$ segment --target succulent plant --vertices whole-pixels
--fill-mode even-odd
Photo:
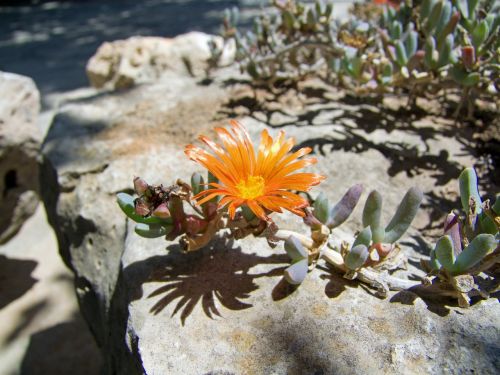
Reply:
[[[408,229],[416,214],[423,198],[422,192],[416,188],[411,188],[406,193],[392,218],[385,228],[381,224],[382,201],[383,201],[381,194],[375,190],[370,193],[365,203],[363,211],[363,223],[364,229],[357,235],[351,248],[345,250],[344,259],[347,267],[352,270],[356,270],[367,263],[374,265],[378,264],[384,261],[396,248],[394,244],[401,238]],[[364,259],[363,263],[360,262]]]
[[[442,287],[437,290],[454,291],[461,307],[466,307],[470,306],[470,297],[477,295],[487,297],[490,292],[489,287],[483,287],[483,278],[479,276],[482,272],[489,274],[491,269],[500,262],[499,230],[500,226],[500,198],[497,194],[495,203],[491,206],[489,201],[482,202],[478,189],[477,176],[473,168],[466,168],[459,177],[460,196],[463,210],[462,215],[451,213],[447,216],[444,225],[444,234],[437,242],[430,254],[430,262],[421,262],[435,280],[426,282],[428,288]],[[492,278],[499,277],[492,272]]]
[[[441,94],[446,89],[457,89],[461,91],[462,100],[457,107],[456,115],[466,103],[471,118],[475,100],[478,96],[494,102],[499,90],[500,52],[500,24],[499,5],[492,0],[429,0],[401,2],[399,6],[383,5],[382,12],[371,12],[372,16],[340,22],[332,19],[333,7],[331,3],[324,5],[317,1],[313,4],[303,4],[299,1],[275,1],[271,3],[276,11],[256,18],[252,32],[241,33],[237,27],[237,11],[233,9],[225,14],[223,35],[226,41],[232,39],[236,42],[236,59],[242,70],[257,82],[265,82],[271,87],[281,80],[300,80],[310,75],[320,76],[326,81],[361,94],[368,93],[383,94],[387,92],[408,92],[412,103],[418,95]]]
[[[415,188],[411,188],[405,195],[388,225],[384,228],[380,222],[382,207],[382,196],[375,190],[370,193],[366,201],[363,212],[363,224],[364,228],[355,238],[351,248],[343,248],[343,256],[346,266],[352,270],[358,269],[370,259],[372,264],[381,262],[394,248],[394,244],[408,229],[416,214],[423,197],[422,192]],[[361,185],[353,185],[346,193],[338,203],[332,207],[323,193],[318,196],[313,205],[315,217],[328,228],[332,229],[342,224],[349,217],[359,200],[363,189]]]
[[[135,232],[143,237],[150,238],[165,236],[172,230],[173,222],[170,212],[166,203],[161,197],[155,201],[158,195],[158,188],[149,186],[145,181],[139,178],[135,178],[134,181],[135,192],[140,196],[134,199],[131,195],[122,192],[117,194],[117,202],[119,206],[126,215],[130,219],[137,223],[135,227]]]
[[[445,269],[451,276],[465,274],[495,250],[499,245],[500,205],[498,196],[494,204],[490,207],[489,202],[485,204],[481,201],[477,184],[477,176],[473,168],[466,168],[461,174],[459,178],[460,194],[463,211],[465,215],[461,218],[453,213],[449,214],[445,223],[445,235],[439,239],[435,247],[431,252],[431,266],[434,271]]]

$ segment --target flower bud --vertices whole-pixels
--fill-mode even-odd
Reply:
[[[153,216],[165,219],[169,218],[171,216],[170,211],[166,203],[162,203],[155,209],[154,210],[152,214]]]
[[[473,46],[466,46],[462,47],[462,57],[463,63],[466,69],[471,69],[475,63],[476,61],[475,50]]]
[[[147,190],[149,186],[148,185],[143,179],[139,177],[135,177],[133,183],[134,181],[134,187],[136,194],[138,194],[140,196],[144,194]]]
[[[148,205],[141,199],[139,198],[134,201],[135,212],[136,214],[141,216],[145,216],[149,215],[150,211]]]

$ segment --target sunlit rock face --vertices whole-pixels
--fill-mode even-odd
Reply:
[[[0,72],[0,209],[0,244],[5,242],[18,232],[24,221],[34,213],[38,203],[38,159],[41,141],[41,136],[37,123],[40,107],[40,94],[33,80],[27,77],[10,73]]]
[[[410,292],[393,293],[386,301],[376,298],[370,290],[335,273],[322,261],[297,290],[282,282],[282,274],[289,261],[281,245],[272,250],[261,237],[233,241],[222,234],[203,250],[184,255],[176,241],[139,238],[117,205],[115,194],[132,191],[134,175],[151,183],[169,185],[179,178],[188,181],[193,172],[203,172],[198,165],[188,160],[182,150],[200,134],[211,135],[211,127],[228,125],[228,118],[236,117],[247,127],[254,141],[265,127],[275,136],[280,129],[295,137],[299,146],[311,146],[319,161],[313,170],[328,177],[320,187],[332,201],[340,198],[349,186],[360,182],[366,187],[362,202],[370,190],[377,189],[384,195],[383,221],[387,222],[407,189],[416,185],[425,192],[427,208],[420,211],[408,236],[402,240],[403,250],[410,259],[409,268],[399,276],[414,278],[423,275],[418,261],[429,253],[416,229],[441,227],[438,203],[453,203],[456,178],[464,165],[470,165],[474,159],[450,133],[456,131],[452,122],[421,113],[411,117],[399,109],[381,108],[342,94],[313,80],[276,97],[251,89],[234,69],[218,71],[210,85],[200,84],[200,79],[176,72],[166,72],[155,82],[125,91],[103,94],[66,104],[56,116],[43,146],[42,192],[51,223],[57,232],[61,254],[75,274],[80,307],[104,353],[107,373],[142,374],[275,374],[430,373],[498,373],[500,307],[496,298],[477,303],[467,310],[459,309],[453,301],[423,301]],[[334,233],[336,238],[349,239],[360,226],[361,207],[356,208],[351,221]],[[304,231],[299,218],[289,214],[275,219],[282,228]]]

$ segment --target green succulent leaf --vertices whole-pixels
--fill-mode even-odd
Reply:
[[[499,232],[498,231],[496,224],[484,211],[478,216],[479,230],[481,233],[485,233],[495,235]]]
[[[455,3],[463,18],[469,18],[469,14],[468,1],[470,0],[456,0]]]
[[[407,65],[408,60],[408,56],[407,56],[405,47],[401,41],[399,41],[395,44],[396,56],[396,60],[398,64],[398,65],[402,67]]]
[[[446,37],[444,42],[439,52],[439,56],[438,67],[441,67],[455,62],[455,59],[453,55],[454,39],[453,35],[451,34]]]
[[[472,33],[472,44],[477,50],[487,38],[489,34],[489,26],[487,20],[482,20],[474,29]]]
[[[173,226],[168,226],[156,224],[152,224],[138,223],[135,227],[135,231],[139,236],[147,238],[155,238],[165,236],[169,233]]]
[[[470,18],[473,18],[478,4],[479,2],[479,0],[468,0],[466,1],[468,10],[468,14]]]
[[[314,202],[313,207],[313,213],[316,218],[322,223],[325,224],[328,222],[329,218],[329,214],[330,208],[328,199],[322,191],[318,196]]]
[[[367,226],[357,235],[352,246],[353,248],[361,244],[366,246],[367,248],[370,247],[372,239],[372,234],[371,227]]]
[[[290,266],[284,271],[284,277],[287,282],[293,285],[298,285],[302,283],[306,276],[308,271],[308,259],[303,259],[294,263]]]
[[[408,229],[416,214],[423,198],[423,193],[418,188],[414,187],[409,189],[403,198],[394,215],[390,222],[385,229],[385,235],[384,242],[389,243],[395,243],[406,231]]]
[[[453,244],[452,240],[450,236],[446,235],[446,236],[441,237],[438,241],[434,250],[435,251],[435,255],[440,264],[446,269],[450,272],[452,272],[454,268],[455,258]]]
[[[444,29],[448,23],[450,19],[452,11],[452,5],[450,2],[446,2],[443,7],[438,23],[437,21],[436,34],[440,34]]]
[[[429,36],[426,40],[426,42],[424,48],[425,53],[424,57],[424,61],[426,66],[431,69],[434,69],[437,62],[437,58],[438,54],[436,48],[436,43],[435,39],[431,36]]]
[[[292,260],[293,263],[302,259],[307,259],[308,257],[308,253],[301,243],[296,237],[292,236],[289,237],[289,238],[285,240],[284,245],[284,247],[287,253]]]
[[[430,253],[430,265],[433,270],[438,270],[441,268],[441,264],[439,262],[436,257],[435,249],[432,249]]]
[[[412,57],[416,52],[418,48],[418,34],[416,31],[412,31],[410,32],[409,32],[407,37],[405,40],[406,54],[408,58]]]
[[[381,227],[381,222],[380,224],[382,209],[383,199],[381,195],[378,191],[374,190],[368,195],[363,211],[362,218],[362,222],[364,227],[370,227],[375,230]],[[374,242],[380,242],[375,240],[374,240]]]
[[[450,74],[453,79],[460,84],[466,87],[476,86],[480,81],[480,74],[476,72],[469,73],[461,67],[455,64],[450,70]]]
[[[430,35],[436,28],[441,17],[442,12],[444,4],[443,0],[438,0],[434,5],[428,18],[426,23],[425,24],[424,29],[427,35]]]
[[[329,216],[329,220],[327,226],[331,229],[339,226],[347,220],[356,206],[363,191],[363,186],[359,184],[351,186],[341,199],[332,209]]]
[[[423,0],[421,4],[420,11],[420,18],[423,19],[427,18],[428,17],[433,6],[434,6],[435,0]]]
[[[392,25],[391,35],[393,39],[398,39],[401,37],[402,31],[402,26],[400,22],[396,20],[395,20]]]
[[[454,273],[457,274],[463,273],[475,265],[479,262],[489,253],[495,249],[498,243],[494,236],[490,234],[480,234],[475,237],[456,259],[454,269]]]
[[[346,255],[344,259],[344,262],[347,267],[352,270],[356,270],[363,266],[367,259],[369,255],[369,251],[365,245],[360,244],[352,248]]]
[[[459,184],[460,196],[463,209],[467,215],[470,210],[470,201],[472,197],[475,202],[475,211],[472,213],[478,215],[482,210],[482,202],[479,194],[478,187],[477,176],[474,169],[469,167],[462,171],[459,177]]]

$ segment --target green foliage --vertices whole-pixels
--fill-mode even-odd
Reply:
[[[498,248],[499,238],[498,226],[499,216],[495,209],[498,199],[494,203],[491,208],[482,203],[478,187],[477,176],[473,168],[467,168],[459,175],[459,185],[462,205],[464,213],[461,218],[453,214],[448,215],[445,225],[445,235],[439,239],[431,254],[431,266],[434,270],[445,269],[452,275],[466,274],[486,256]]]
[[[348,189],[348,190],[340,200],[334,207],[330,209],[329,221],[325,224],[331,229],[339,226],[347,220],[356,206],[358,202],[363,190],[363,185],[357,184]]]
[[[292,263],[284,272],[284,277],[290,284],[295,285],[302,283],[306,276],[308,271],[308,252],[296,237],[290,236],[286,241],[285,239],[284,247],[287,253],[291,257]]]
[[[385,229],[384,243],[394,243],[407,231],[417,212],[423,198],[422,192],[414,187],[408,190],[397,209],[393,217]]]
[[[308,270],[308,259],[302,259],[289,266],[284,272],[284,277],[287,282],[293,285],[297,285],[303,282],[307,274]]]
[[[352,270],[356,270],[362,267],[365,263],[368,258],[369,254],[368,248],[364,244],[360,244],[355,246],[348,252],[344,258],[344,261],[347,267]]]
[[[234,8],[224,19],[224,38],[236,41],[236,60],[254,80],[272,85],[281,80],[299,80],[308,75],[319,75],[331,84],[362,93],[372,92],[376,93],[410,91],[415,95],[424,95],[429,92],[439,92],[440,88],[453,87],[463,91],[463,101],[473,103],[475,97],[481,94],[483,98],[495,100],[499,88],[493,84],[500,71],[499,51],[500,45],[500,18],[498,5],[489,0],[423,0],[420,4],[416,1],[401,2],[399,9],[384,5],[381,16],[374,15],[366,20],[350,19],[344,22],[336,21],[331,17],[333,4],[323,5],[319,0],[310,5],[297,1],[272,1],[275,10],[255,18],[253,31],[244,33],[236,28]]]

